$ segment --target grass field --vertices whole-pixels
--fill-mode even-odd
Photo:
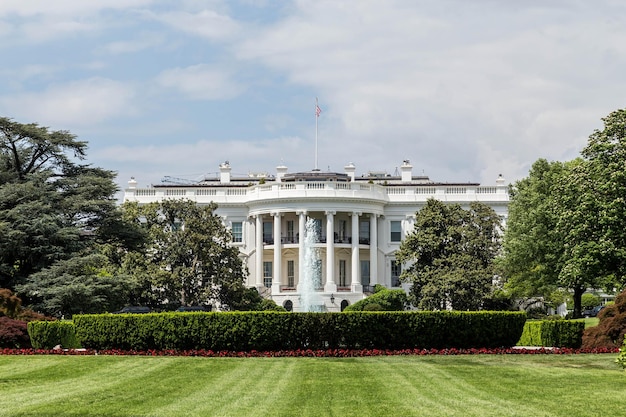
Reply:
[[[221,358],[108,356],[0,356],[0,416],[86,416],[298,416],[535,416],[598,416],[623,415],[626,375],[614,362],[615,354],[590,355],[478,355],[456,356],[405,356],[333,359],[325,358]]]

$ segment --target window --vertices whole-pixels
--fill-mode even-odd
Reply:
[[[265,287],[267,288],[271,288],[272,284],[272,273],[273,275],[272,266],[272,262],[270,261],[266,261],[268,262],[263,262],[263,282]]]
[[[286,243],[296,243],[294,231],[294,221],[292,220],[288,220],[287,223],[287,239]]]
[[[391,260],[391,283],[392,287],[398,287],[400,286],[401,264],[395,260]]]
[[[241,243],[243,241],[242,236],[243,238],[242,222],[232,222],[232,236],[233,242],[237,243]]]
[[[343,243],[347,242],[346,234],[346,230],[347,224],[346,220],[339,220],[338,225],[338,232],[336,242],[339,243]]]
[[[392,242],[400,242],[402,237],[402,233],[401,222],[399,221],[391,221],[390,224],[390,231],[391,229],[390,240]]]
[[[346,279],[346,260],[339,260],[339,286],[341,287],[345,287],[347,286]]]
[[[273,223],[271,222],[263,222],[263,242],[267,244],[273,244]]]
[[[287,276],[288,282],[287,286],[291,288],[295,288],[295,262],[292,260],[288,260],[287,263]]]
[[[370,236],[370,225],[369,220],[363,220],[365,221],[360,221],[359,226],[359,244],[369,244]]]
[[[369,286],[370,284],[370,261],[368,260],[362,260],[360,261],[361,271],[361,282],[363,286]]]

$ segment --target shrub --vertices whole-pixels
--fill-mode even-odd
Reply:
[[[380,289],[372,295],[349,306],[344,309],[343,312],[358,311],[404,311],[408,301],[405,291],[401,289],[390,290],[388,289]],[[372,307],[366,308],[370,305],[375,305]]]
[[[77,348],[82,347],[76,337],[75,324],[71,321],[35,321],[28,323],[28,332],[33,347],[37,349],[50,349],[58,345],[64,348]]]
[[[19,320],[12,319],[3,315],[0,319],[0,347],[11,348],[26,348],[30,347],[30,339],[28,335],[26,322]]]
[[[590,293],[584,293],[581,298],[581,306],[583,310],[591,309],[597,306],[601,305],[601,298],[597,295]]]
[[[198,349],[236,351],[302,349],[331,349],[346,348],[350,349],[461,348],[484,348],[513,346],[520,337],[525,319],[524,312],[369,312],[333,313],[285,313],[268,311],[264,312],[192,313],[181,314],[169,313],[135,315],[131,314],[111,315],[80,315],[75,317],[76,335],[85,348],[134,350],[163,349],[189,350]]]
[[[552,319],[540,321],[529,321],[525,323],[523,332],[517,344],[519,346],[566,347],[571,348],[580,348],[582,344],[582,336],[584,328],[584,322],[558,319]]]
[[[613,304],[608,305],[598,313],[599,322],[597,326],[588,328],[583,332],[583,348],[596,348],[600,347],[613,348],[621,346],[623,342],[626,331],[626,290],[617,295]]]
[[[616,360],[616,364],[617,362],[622,368],[626,369],[626,340],[625,340],[620,348],[619,354]]]

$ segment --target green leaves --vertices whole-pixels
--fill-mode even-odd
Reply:
[[[132,215],[147,234],[148,243],[143,259],[134,258],[132,267],[128,272],[141,277],[144,282],[144,296],[150,300],[151,304],[176,303],[191,305],[217,301],[223,304],[223,308],[233,307],[246,296],[243,285],[246,273],[237,248],[231,245],[232,238],[230,232],[223,223],[221,218],[215,214],[216,204],[202,206],[188,200],[165,200],[161,202],[142,206],[134,204],[124,204],[124,218],[129,219]]]
[[[500,251],[499,239],[501,227],[500,219],[490,207],[477,202],[471,203],[469,210],[465,210],[458,204],[448,205],[440,201],[432,199],[427,201],[425,207],[417,213],[414,231],[403,241],[395,259],[407,265],[401,276],[402,281],[412,283],[411,292],[413,300],[419,308],[435,310],[450,307],[463,310],[475,310],[479,308],[483,297],[489,292],[494,272],[493,261]]]

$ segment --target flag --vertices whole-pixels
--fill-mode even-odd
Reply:
[[[315,112],[317,117],[319,117],[322,111],[320,107],[319,107],[316,102],[316,108]]]

